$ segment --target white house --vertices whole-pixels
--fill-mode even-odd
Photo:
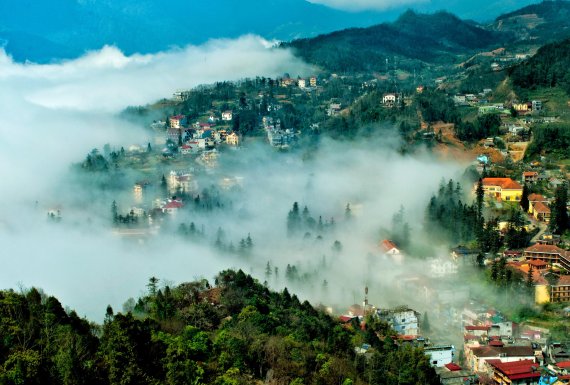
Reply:
[[[401,335],[420,335],[419,322],[419,313],[407,307],[399,307],[401,308],[389,309],[378,309],[376,313],[377,317],[390,324],[393,329]]]
[[[442,367],[452,362],[455,350],[455,347],[452,345],[438,345],[434,346],[425,347],[424,350],[425,354],[430,357],[430,362],[432,366],[437,367]]]
[[[228,111],[230,110],[222,112],[222,120],[225,121],[231,121],[233,119],[233,115],[232,111]]]

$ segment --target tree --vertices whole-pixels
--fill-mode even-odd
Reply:
[[[352,212],[350,207],[350,203],[347,203],[345,210],[345,218],[347,221],[351,219],[352,217]]]
[[[112,220],[114,224],[117,224],[118,222],[118,207],[116,202],[115,199],[112,203],[111,208]]]
[[[529,190],[527,185],[525,184],[524,183],[523,188],[522,195],[520,203],[521,208],[522,208],[525,213],[528,212],[529,207],[530,203],[528,198],[529,194]]]
[[[550,227],[552,231],[556,234],[562,235],[569,227],[569,218],[567,208],[566,206],[568,201],[568,187],[566,183],[564,183],[556,189],[555,200],[551,207],[552,217],[550,223]]]
[[[153,276],[154,277],[149,278],[149,283],[148,281],[147,287],[149,291],[149,295],[154,296],[152,297],[156,296],[157,292],[157,288],[159,280],[159,279]]]

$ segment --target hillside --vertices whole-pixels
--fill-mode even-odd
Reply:
[[[136,301],[131,299],[125,303],[125,313],[116,313],[108,306],[103,326],[91,325],[73,312],[66,313],[58,301],[34,289],[24,293],[0,290],[0,384],[217,384],[221,385],[270,384],[277,385],[300,384],[343,385],[372,383],[377,384],[392,384],[401,377],[402,383],[438,384],[438,377],[420,348],[403,347],[398,349],[390,337],[382,343],[376,333],[386,336],[395,334],[387,325],[376,320],[370,321],[366,331],[361,331],[358,325],[345,327],[325,313],[314,308],[306,301],[302,303],[285,289],[282,293],[272,292],[242,271],[225,270],[216,277],[216,286],[212,288],[206,280],[185,283],[173,288],[160,287],[156,277],[149,280],[148,293]],[[364,357],[355,357],[354,345],[368,342],[375,348],[369,358],[370,365],[365,365]],[[370,370],[375,366],[385,368],[382,372]]]
[[[386,23],[366,28],[354,28],[306,39],[301,39],[282,45],[286,47],[293,47],[303,59],[332,71],[344,72],[357,71],[386,71],[386,60],[393,61],[394,56],[400,60],[399,66],[405,68],[414,68],[429,63],[449,63],[457,61],[456,55],[465,54],[497,44],[505,38],[501,33],[485,30],[475,24],[466,22],[447,12],[439,12],[432,14],[419,14],[412,11],[408,11],[393,23]]]
[[[540,48],[534,56],[527,60],[509,69],[508,73],[515,87],[527,89],[534,89],[540,87],[560,87],[570,94],[570,74],[567,69],[570,68],[570,38],[563,41],[546,45]]]
[[[570,2],[561,0],[554,1],[543,1],[542,3],[530,5],[513,12],[499,16],[489,27],[491,30],[503,32],[510,34],[522,43],[541,45],[546,43],[565,38],[570,36]]]

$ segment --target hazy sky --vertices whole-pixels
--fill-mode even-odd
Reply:
[[[527,5],[540,2],[536,0],[524,0],[520,1],[510,0],[307,0],[311,2],[326,5],[335,8],[352,11],[359,11],[370,10],[383,11],[393,9],[403,9],[407,7],[415,8],[419,10],[430,12],[441,10],[447,10],[464,18],[473,18],[482,21],[488,21],[493,19],[500,14],[521,8]]]

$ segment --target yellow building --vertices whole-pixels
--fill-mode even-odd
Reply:
[[[522,191],[523,189],[521,185],[510,178],[484,178],[482,181],[485,195],[502,201],[520,201],[522,196]]]
[[[234,132],[232,132],[232,133],[226,136],[225,140],[228,145],[234,146],[238,146],[239,144],[239,139],[238,135]]]

